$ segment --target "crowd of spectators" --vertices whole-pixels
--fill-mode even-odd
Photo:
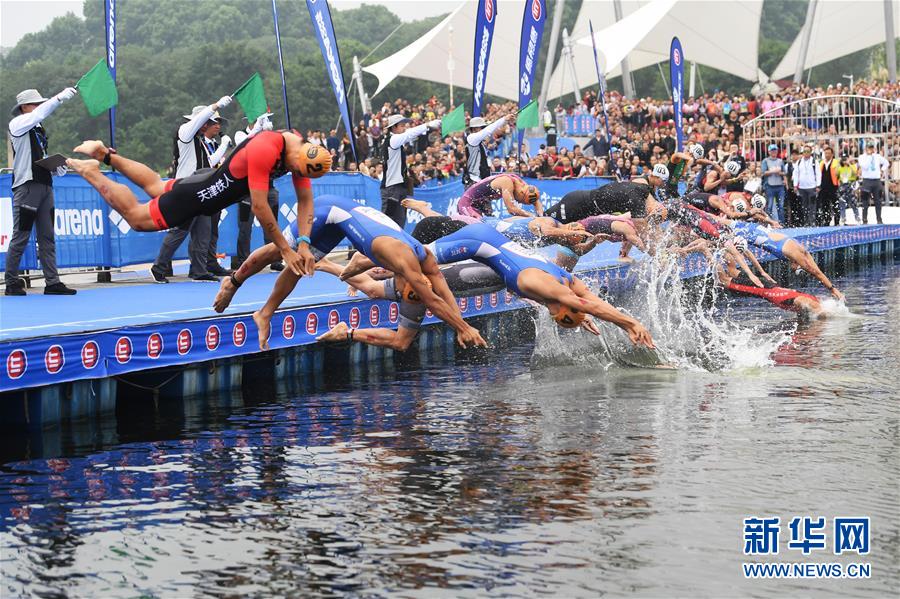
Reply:
[[[865,142],[876,139],[877,151],[890,161],[888,202],[895,203],[900,195],[900,113],[885,109],[885,103],[857,98],[864,95],[894,101],[900,96],[900,85],[858,80],[852,89],[839,83],[825,88],[796,85],[771,93],[730,95],[720,91],[687,98],[682,108],[685,143],[696,142],[704,145],[705,157],[720,163],[737,156],[746,168],[741,175],[746,181],[762,179],[761,162],[769,156],[768,145],[776,143],[779,157],[788,163],[794,151],[799,156],[804,145],[810,145],[814,158],[823,159],[826,146],[852,163],[865,152]],[[625,180],[644,174],[658,162],[667,163],[676,147],[673,107],[671,100],[647,98],[630,99],[615,91],[608,92],[605,105],[609,126],[609,137],[604,126],[603,107],[594,91],[586,91],[580,103],[546,110],[543,117],[545,141],[533,155],[525,143],[517,151],[514,126],[502,128],[486,147],[493,173],[512,172],[539,179],[565,179],[589,176],[602,176]],[[416,124],[445,116],[451,110],[434,96],[422,104],[401,99],[386,103],[359,121],[353,132],[359,162],[355,162],[347,135],[310,131],[309,140],[327,146],[334,153],[336,170],[360,171],[379,180],[383,173],[380,151],[386,117],[401,113]],[[444,137],[434,130],[407,149],[408,170],[416,184],[439,184],[460,175],[466,163],[462,131]],[[556,131],[565,136],[567,117],[588,115],[598,124],[593,136],[585,142],[568,148],[558,145]],[[488,104],[484,117],[489,122],[515,110],[515,103]],[[750,120],[765,113],[779,118],[769,120],[769,129],[744,130]],[[821,98],[813,103],[794,103],[806,98]]]

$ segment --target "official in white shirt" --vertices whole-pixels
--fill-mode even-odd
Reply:
[[[472,117],[469,122],[468,133],[465,139],[466,167],[462,176],[462,183],[466,189],[472,185],[491,175],[491,165],[488,160],[484,144],[495,132],[505,125],[511,115],[507,115],[498,119],[488,126],[482,117]]]
[[[412,120],[398,114],[393,114],[387,120],[387,132],[381,151],[381,158],[384,165],[381,186],[382,212],[392,219],[401,227],[405,227],[407,215],[407,210],[399,203],[411,194],[410,182],[407,171],[405,146],[420,136],[426,134],[429,129],[440,129],[442,120],[436,119],[411,128],[407,124]]]
[[[803,211],[802,222],[803,226],[815,226],[817,213],[816,202],[821,183],[821,171],[818,163],[813,156],[810,146],[804,146],[802,156],[793,167],[793,183]]]
[[[875,151],[875,145],[871,141],[866,144],[866,153],[858,158],[858,163],[861,176],[861,184],[860,193],[862,204],[862,212],[863,224],[868,224],[869,199],[871,198],[874,204],[877,224],[882,224],[882,202],[884,186],[882,178],[887,176],[889,165],[889,161],[879,153]]]

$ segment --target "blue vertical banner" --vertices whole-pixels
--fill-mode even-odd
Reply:
[[[282,87],[282,92],[286,123],[286,129],[292,129],[289,106],[287,94],[282,47],[280,36],[279,21],[276,3],[276,0],[272,0],[272,8],[276,43],[278,55]]]
[[[519,95],[518,102],[518,107],[520,111],[532,101],[532,89],[541,46],[541,42],[547,14],[546,0],[526,0],[523,17],[520,41]],[[519,155],[525,131],[521,128],[518,132],[518,143],[515,155]]]
[[[106,56],[107,64],[110,74],[114,82],[116,81],[116,64],[117,60],[116,43],[116,0],[105,0],[105,12]],[[116,147],[115,134],[116,108],[114,105],[109,111],[110,147]]]
[[[609,127],[608,113],[606,106],[606,83],[604,74],[600,66],[595,37],[591,21],[589,19],[589,28],[592,45],[594,61],[598,79],[599,91],[599,96],[598,101],[600,102],[603,112],[605,125],[606,137],[609,149],[610,164],[612,161],[611,133]]]
[[[482,116],[482,103],[487,76],[491,45],[493,40],[494,25],[497,17],[497,0],[479,0],[476,18],[474,49],[473,74],[473,102],[471,116]]]
[[[333,88],[354,157],[354,161],[357,161],[354,138],[351,124],[343,74],[338,47],[335,35],[329,6],[327,0],[306,0],[313,26],[325,63],[328,76]]]
[[[682,112],[683,98],[684,56],[681,44],[677,37],[673,37],[670,49],[670,57],[669,61],[671,92],[676,130],[677,151],[682,151],[683,147],[683,110]]]

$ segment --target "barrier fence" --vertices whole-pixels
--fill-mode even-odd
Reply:
[[[58,268],[118,267],[152,262],[156,257],[166,232],[134,232],[119,214],[109,208],[98,193],[79,175],[69,174],[54,179],[56,256]],[[351,198],[380,211],[380,182],[359,173],[333,173],[313,181],[314,195],[333,194]],[[458,177],[441,185],[417,188],[413,197],[429,202],[434,210],[446,215],[455,209],[464,187]],[[0,269],[5,269],[8,246],[13,231],[11,174],[2,174],[0,178]],[[541,189],[541,199],[545,207],[557,202],[569,190],[594,188],[607,183],[607,179],[586,177],[567,181],[544,180],[528,180]],[[223,210],[220,222],[218,251],[230,255],[235,254],[238,226],[238,208],[234,205]],[[274,181],[279,193],[279,225],[283,228],[296,220],[296,199],[288,175]],[[20,264],[20,270],[40,270],[33,231]],[[147,195],[118,173],[108,173],[110,179],[129,185],[142,201],[149,201]],[[252,229],[251,247],[258,247],[264,243],[261,228],[255,223]],[[422,216],[410,211],[407,230],[411,231]],[[186,240],[175,255],[175,259],[186,259],[188,244]],[[494,201],[494,213],[505,215],[502,201]]]

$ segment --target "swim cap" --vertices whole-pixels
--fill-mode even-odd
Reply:
[[[669,177],[669,172],[666,166],[662,164],[656,164],[653,168],[652,175],[658,177],[664,181],[668,181]]]
[[[751,199],[751,205],[752,207],[760,210],[764,210],[767,202],[766,198],[760,194],[754,194]]]
[[[743,251],[747,249],[748,245],[747,239],[741,236],[736,236],[733,240],[734,246],[739,250]]]
[[[300,146],[300,175],[310,178],[317,178],[323,176],[331,170],[332,162],[331,155],[324,147],[306,142]]]
[[[747,205],[746,201],[742,198],[737,198],[732,201],[732,206],[735,211],[743,213],[747,211]]]
[[[410,282],[407,281],[404,286],[401,295],[401,300],[411,303],[418,304],[422,303],[421,299],[414,289]],[[425,281],[430,290],[432,287],[431,282],[425,277]]]
[[[699,144],[694,143],[689,147],[689,151],[695,160],[702,159],[704,152],[704,148]]]
[[[740,174],[741,166],[739,162],[733,160],[729,160],[724,167],[727,172],[733,176]]]
[[[558,311],[553,317],[556,323],[561,327],[570,329],[579,327],[584,320],[585,314],[561,304]]]
[[[539,197],[539,192],[536,186],[532,185],[528,185],[526,189],[526,203],[530,205],[534,205],[538,201]]]

